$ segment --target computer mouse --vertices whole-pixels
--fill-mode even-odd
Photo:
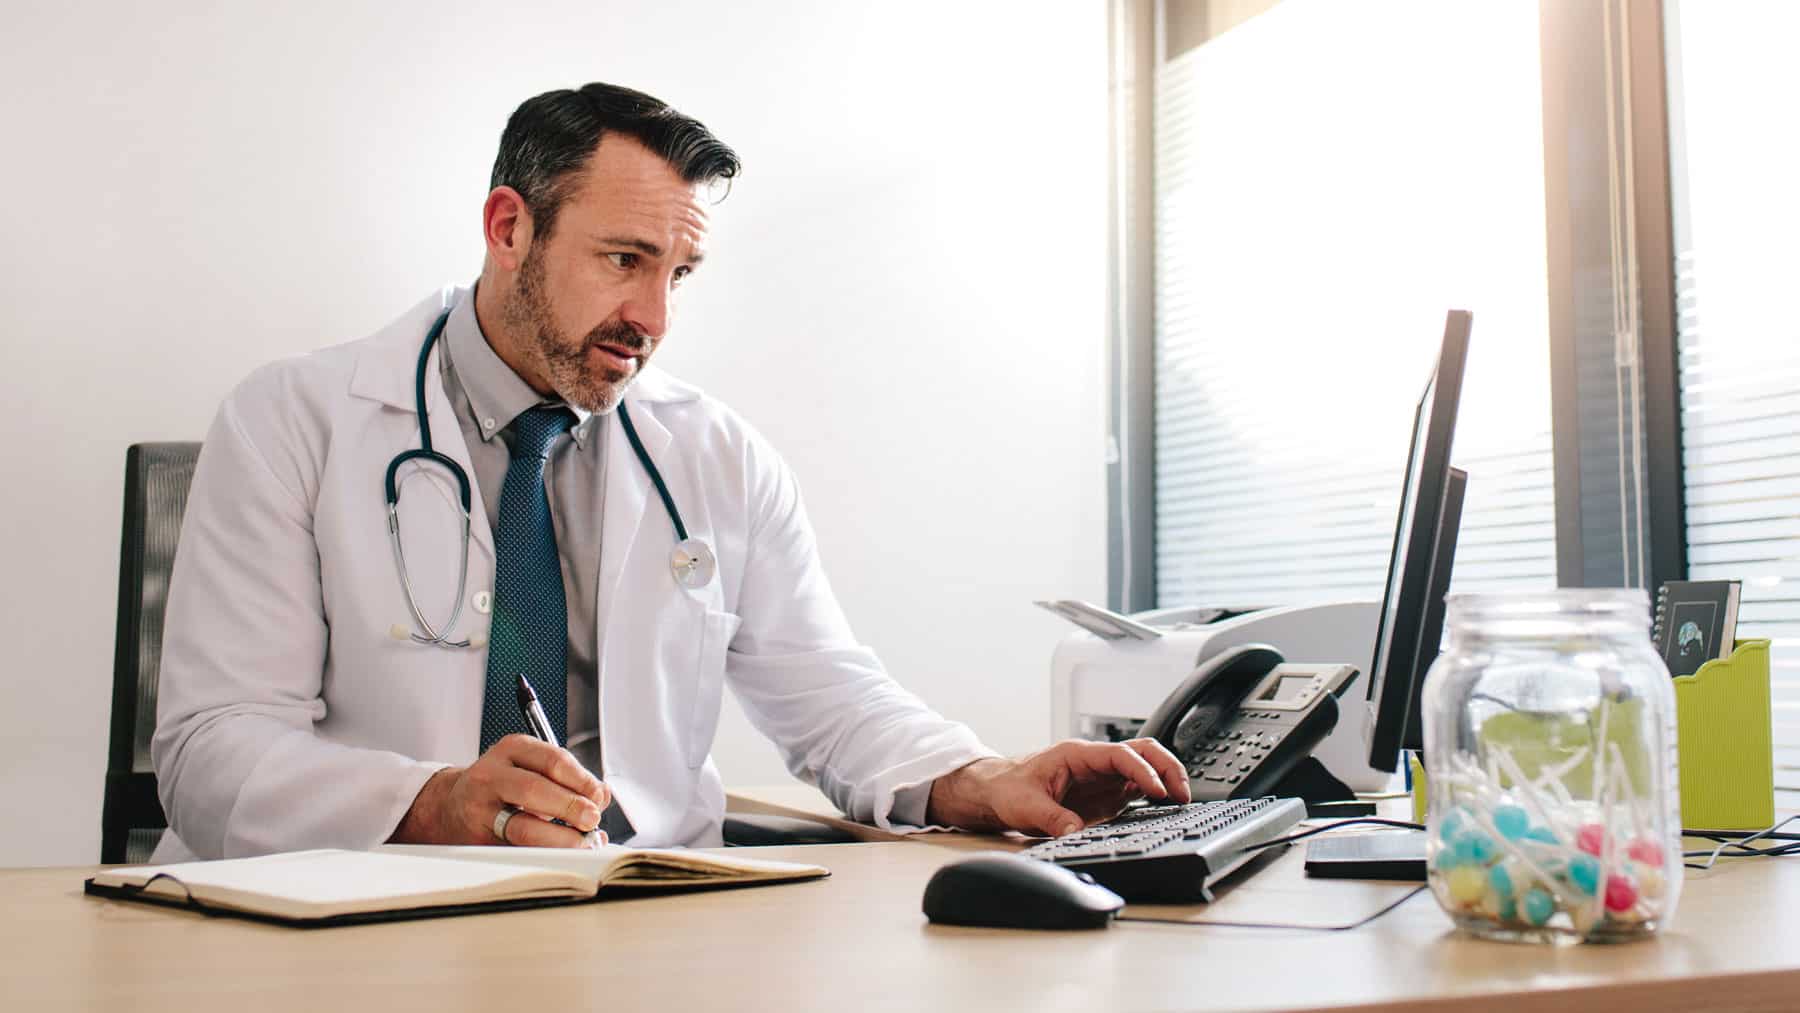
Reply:
[[[1120,896],[1095,882],[1092,877],[1040,860],[1009,853],[999,852],[980,854],[945,865],[932,876],[923,895],[923,910],[931,922],[957,925],[1044,929],[1100,928],[1107,926],[1124,903]]]

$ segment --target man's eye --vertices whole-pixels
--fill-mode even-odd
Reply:
[[[607,253],[606,258],[612,262],[615,267],[624,270],[637,266],[637,253]]]
[[[681,266],[676,268],[672,274],[672,285],[680,285],[686,277],[692,273],[692,268],[685,266]]]

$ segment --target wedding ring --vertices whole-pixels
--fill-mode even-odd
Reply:
[[[520,811],[517,807],[510,805],[503,805],[496,814],[492,826],[493,834],[504,844],[510,844],[506,835],[507,827],[511,818]]]

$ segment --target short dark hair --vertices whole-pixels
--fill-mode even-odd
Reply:
[[[635,90],[598,82],[572,89],[553,90],[528,99],[511,114],[503,133],[491,176],[490,189],[508,186],[519,192],[534,219],[537,234],[547,237],[553,230],[560,206],[570,197],[594,151],[607,133],[616,132],[635,139],[667,162],[689,184],[733,179],[742,167],[737,154],[698,121],[675,110],[660,100]]]

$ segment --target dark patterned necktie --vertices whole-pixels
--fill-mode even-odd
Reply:
[[[570,430],[574,420],[567,408],[540,406],[521,413],[512,423],[511,457],[502,488],[495,536],[496,566],[480,749],[484,753],[505,734],[529,732],[517,703],[517,677],[522,674],[531,682],[558,741],[566,735],[567,613],[563,580],[544,478],[544,462],[555,439]]]

